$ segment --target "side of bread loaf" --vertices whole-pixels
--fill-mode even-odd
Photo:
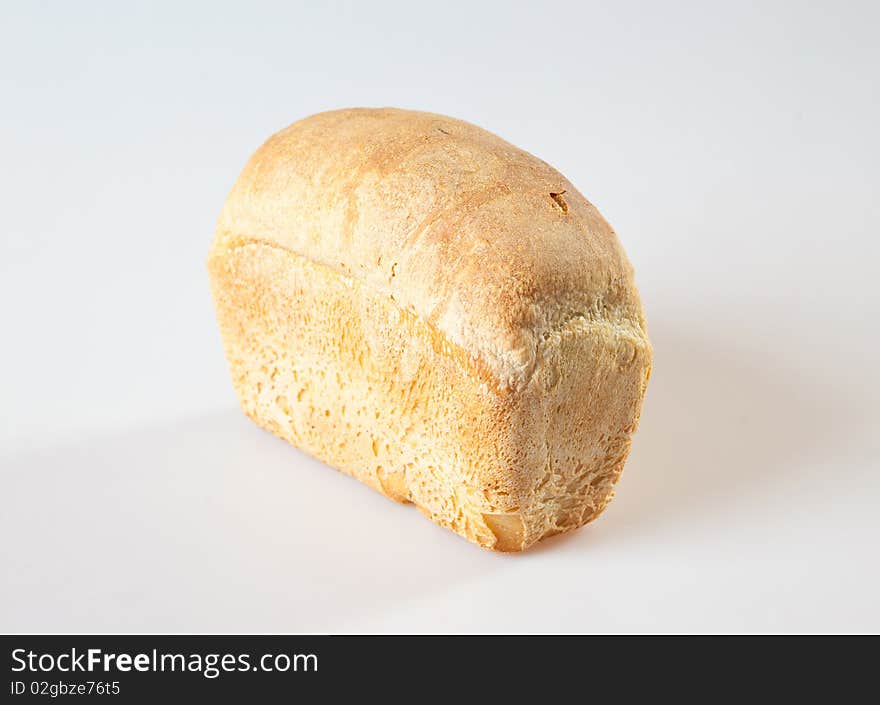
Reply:
[[[594,518],[607,505],[626,458],[650,371],[652,355],[631,268],[611,228],[569,182],[543,162],[473,125],[437,115],[390,109],[354,109],[321,114],[295,124],[272,137],[249,161],[224,207],[209,258],[209,269],[223,341],[237,394],[246,413],[260,425],[398,501],[412,501],[429,517],[484,547],[517,551],[548,535],[574,528]]]

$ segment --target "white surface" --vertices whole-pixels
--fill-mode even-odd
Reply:
[[[474,2],[389,6],[206,6],[60,3],[49,9],[27,2],[0,10],[0,72],[3,217],[0,283],[3,323],[0,449],[0,631],[541,631],[880,631],[878,377],[879,126],[877,4],[716,4],[483,4]],[[636,267],[656,350],[656,365],[634,449],[614,504],[595,524],[515,557],[486,553],[256,429],[236,408],[216,332],[203,261],[221,203],[249,153],[271,132],[306,114],[334,107],[387,104],[445,112],[483,125],[554,164],[577,184],[615,226]]]

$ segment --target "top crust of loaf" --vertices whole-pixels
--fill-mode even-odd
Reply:
[[[336,270],[390,296],[398,305],[415,313],[463,350],[498,388],[521,389],[532,378],[540,342],[567,326],[598,320],[630,338],[646,339],[642,312],[631,267],[611,227],[569,181],[540,159],[469,123],[435,114],[386,108],[335,110],[306,118],[275,134],[252,156],[233,189],[219,220],[215,251],[251,240],[276,245]]]

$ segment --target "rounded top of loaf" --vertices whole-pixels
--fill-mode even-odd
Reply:
[[[642,312],[631,267],[611,227],[567,179],[543,161],[474,125],[442,115],[404,110],[355,108],[321,113],[302,120],[270,137],[249,160],[230,195],[219,220],[214,252],[252,240],[279,246],[390,296],[400,307],[410,310],[466,352],[503,387],[520,388],[529,381],[543,342],[571,325],[600,321],[625,334],[644,339]]]

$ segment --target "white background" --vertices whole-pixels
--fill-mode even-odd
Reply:
[[[880,447],[878,389],[880,109],[877,3],[553,3],[260,4],[4,3],[0,18],[0,180],[2,198],[0,397],[0,631],[535,632],[880,631]],[[486,553],[253,427],[237,409],[216,330],[204,262],[216,217],[245,159],[268,135],[300,117],[326,109],[359,105],[408,107],[450,114],[486,127],[560,168],[613,223],[635,266],[657,355],[640,429],[614,504],[594,525],[516,556]]]

